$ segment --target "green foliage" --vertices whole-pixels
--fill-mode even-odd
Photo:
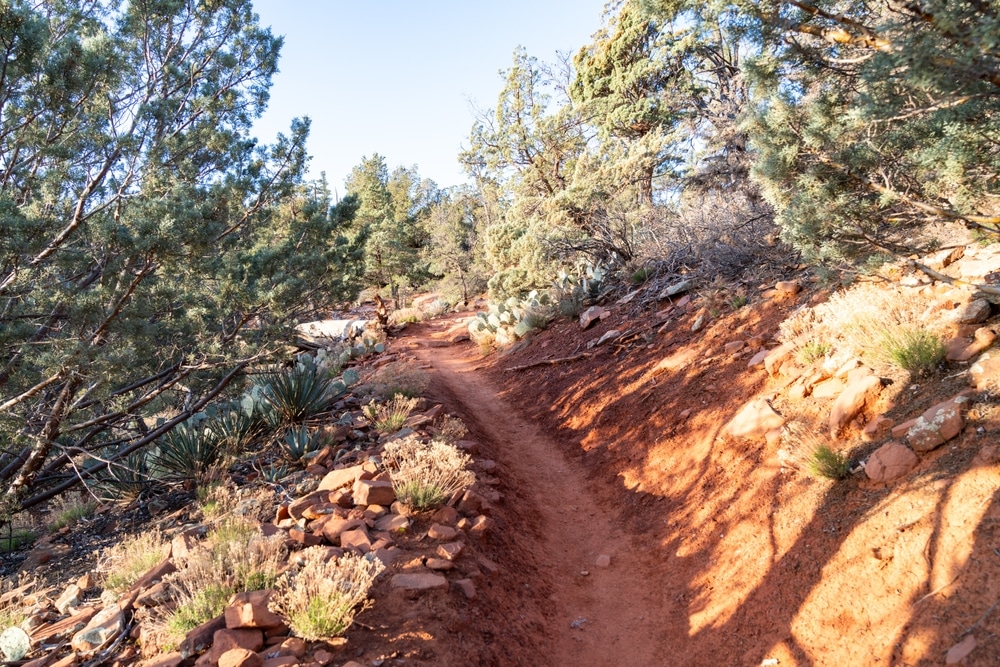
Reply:
[[[415,407],[419,399],[415,397],[410,398],[397,394],[390,400],[382,405],[372,402],[364,406],[364,413],[371,422],[375,429],[383,433],[394,433],[401,429],[403,425]]]
[[[875,343],[880,358],[908,371],[916,375],[922,375],[933,371],[945,358],[946,350],[939,336],[922,329],[903,329],[883,332],[877,339]]]
[[[350,196],[335,206],[325,182],[304,183],[308,120],[293,120],[289,131],[268,144],[252,139],[254,121],[264,110],[282,39],[260,25],[250,0],[227,0],[218,2],[4,3],[2,10],[6,63],[0,86],[3,109],[0,154],[6,156],[0,187],[0,291],[5,305],[0,313],[0,405],[0,435],[13,442],[16,464],[5,472],[2,493],[27,508],[78,481],[64,452],[104,453],[116,446],[115,457],[162,440],[168,425],[150,432],[133,424],[165,410],[183,420],[205,409],[242,371],[289,337],[289,329],[300,318],[358,293],[364,234],[347,234],[359,202]],[[48,478],[67,480],[44,490],[34,488],[41,470]]]
[[[291,428],[287,430],[281,442],[282,452],[289,459],[293,461],[300,461],[309,454],[318,450],[322,445],[322,440],[318,431],[312,432],[307,426],[303,425],[297,428]]]
[[[129,501],[138,498],[141,494],[154,486],[155,482],[152,477],[149,464],[149,457],[146,451],[135,451],[123,458],[118,458],[114,461],[109,463],[94,463],[89,467],[96,468],[100,465],[100,470],[91,480],[89,486],[102,500],[123,501]]]
[[[836,480],[844,479],[850,473],[850,459],[843,454],[834,450],[828,444],[818,444],[808,457],[806,462],[809,471],[813,476]]]
[[[256,382],[261,387],[263,399],[271,406],[284,424],[296,424],[326,412],[336,398],[344,393],[346,385],[333,379],[317,366],[313,358],[307,355],[301,355],[291,368],[276,368],[258,378]]]
[[[216,464],[220,462],[223,452],[219,441],[205,425],[199,421],[184,423],[173,429],[160,439],[150,461],[153,474],[159,479],[174,482],[204,479]]]
[[[830,345],[821,341],[811,340],[798,349],[797,354],[798,360],[803,364],[810,364],[825,357],[832,349]]]
[[[34,531],[29,528],[6,525],[0,528],[0,553],[8,553],[19,549],[34,542],[36,535]]]
[[[224,584],[209,584],[196,592],[192,598],[178,607],[168,619],[168,629],[174,636],[183,636],[200,625],[222,614],[232,595],[237,592],[233,586]]]

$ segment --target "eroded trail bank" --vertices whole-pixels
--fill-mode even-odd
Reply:
[[[618,508],[598,502],[579,462],[568,457],[547,432],[512,408],[480,371],[473,347],[438,347],[418,334],[409,342],[432,375],[432,392],[461,416],[483,448],[483,453],[496,460],[502,498],[495,509],[500,566],[505,569],[503,587],[522,601],[518,627],[531,628],[531,636],[506,635],[505,639],[514,641],[509,654],[510,664],[589,665],[661,665],[670,653],[664,631],[670,617],[669,589],[662,580],[663,569],[653,566],[654,555],[640,537],[632,534],[617,522]],[[421,330],[434,331],[430,324]]]

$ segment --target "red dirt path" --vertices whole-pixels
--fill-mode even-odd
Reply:
[[[494,509],[497,530],[490,547],[502,573],[482,599],[492,631],[489,665],[943,665],[947,649],[972,634],[978,646],[961,665],[1000,665],[1000,530],[1000,465],[1000,425],[991,421],[925,459],[917,470],[891,488],[874,487],[856,477],[839,483],[814,480],[779,467],[774,446],[719,438],[720,427],[754,394],[777,391],[765,374],[719,353],[724,342],[760,333],[773,334],[791,306],[769,303],[729,315],[695,337],[684,317],[664,333],[622,349],[603,348],[589,359],[510,373],[503,369],[568,354],[607,330],[636,324],[614,318],[585,333],[571,323],[555,324],[520,351],[484,359],[470,343],[442,348],[433,338],[456,318],[410,327],[394,345],[413,348],[432,373],[431,394],[461,416],[497,467],[503,499]],[[931,387],[897,387],[910,392],[890,416],[906,416],[959,387],[961,381],[942,379]],[[654,372],[657,361],[686,347],[708,360],[673,374]],[[594,565],[599,553],[612,556],[608,569]]]

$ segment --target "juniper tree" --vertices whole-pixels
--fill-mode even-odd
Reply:
[[[0,4],[0,45],[5,53],[0,79],[0,428],[0,475],[8,505],[30,506],[77,481],[83,455],[114,463],[143,447],[208,404],[251,364],[267,358],[300,313],[353,291],[347,267],[355,250],[338,232],[353,216],[354,200],[332,207],[325,193],[301,187],[309,122],[298,121],[272,145],[259,145],[250,135],[251,122],[263,111],[282,40],[260,26],[249,0],[207,0],[31,3],[15,0]],[[170,408],[172,418],[155,428],[144,419],[154,409]]]

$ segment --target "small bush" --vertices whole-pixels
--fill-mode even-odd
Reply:
[[[123,459],[107,464],[96,461],[95,465],[105,466],[103,470],[97,473],[90,485],[95,494],[102,500],[129,502],[136,499],[145,491],[149,490],[157,483],[152,477],[149,465],[149,458],[145,451],[137,451],[130,454]]]
[[[204,587],[193,591],[190,596],[182,596],[176,609],[169,619],[167,626],[171,635],[182,638],[190,631],[209,620],[218,616],[223,612],[228,601],[236,591],[229,585],[223,584],[207,583]]]
[[[749,298],[744,294],[737,293],[731,297],[730,301],[730,305],[733,310],[737,310],[746,306],[749,302]]]
[[[419,510],[430,509],[440,505],[453,494],[470,486],[475,480],[474,473],[465,469],[472,459],[455,447],[440,440],[425,443],[414,435],[387,443],[383,453],[383,460],[387,467],[398,499],[406,505]]]
[[[365,414],[375,428],[382,433],[394,433],[401,428],[417,404],[419,398],[407,398],[401,395],[396,395],[387,403],[379,405],[374,402],[370,403],[364,407]]]
[[[116,545],[105,550],[99,560],[99,571],[103,573],[102,580],[104,588],[118,594],[128,589],[146,572],[163,560],[165,551],[165,544],[161,535],[155,531],[128,538]]]
[[[420,309],[414,308],[404,308],[392,312],[389,319],[390,323],[396,325],[417,323],[423,319],[424,314]]]
[[[807,460],[808,471],[814,476],[837,480],[843,479],[850,471],[850,460],[843,454],[834,450],[828,444],[819,444],[812,452]]]
[[[263,433],[262,420],[255,419],[238,401],[234,401],[212,414],[206,424],[222,452],[230,454],[237,454],[243,451],[249,443]]]
[[[635,285],[640,285],[646,282],[652,274],[652,270],[646,267],[642,267],[633,272],[629,280]]]
[[[0,528],[0,553],[8,553],[19,549],[33,542],[36,536],[35,532],[31,528],[12,526],[8,525]]]
[[[879,339],[878,357],[908,371],[915,375],[920,375],[931,372],[944,360],[946,352],[945,348],[940,337],[925,330],[905,329],[900,331],[886,332]]]
[[[337,637],[343,634],[353,622],[355,615],[369,606],[368,593],[376,578],[385,568],[378,559],[347,554],[336,560],[328,560],[325,549],[309,548],[302,552],[303,565],[299,571],[282,577],[270,604],[271,610],[284,617],[295,635],[308,641],[315,641]]]
[[[807,365],[824,358],[832,349],[830,345],[820,341],[810,340],[798,349],[797,356],[800,363]]]
[[[52,509],[52,519],[49,525],[50,530],[56,531],[74,524],[93,513],[97,506],[96,502],[77,495],[59,497],[54,503]]]
[[[467,427],[461,419],[449,415],[445,415],[439,420],[438,431],[438,438],[448,444],[453,445],[460,440],[464,438],[468,431]]]

